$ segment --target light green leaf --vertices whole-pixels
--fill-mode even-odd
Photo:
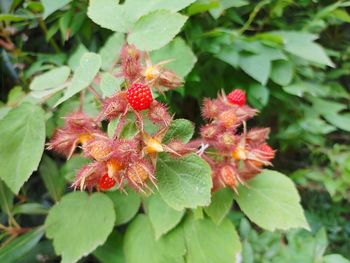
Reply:
[[[92,252],[100,245],[104,244],[107,238],[113,229],[115,218],[115,213],[113,207],[113,203],[104,195],[100,193],[95,193],[89,196],[86,192],[73,192],[63,197],[60,202],[51,209],[45,222],[46,234],[48,238],[53,239],[53,243],[56,253],[62,256],[62,263],[75,262]]]
[[[101,68],[106,71],[110,70],[117,61],[119,57],[121,50],[121,49],[125,42],[125,35],[121,33],[115,33],[107,39],[106,43],[104,45],[100,50],[99,53],[102,59],[102,64]]]
[[[350,260],[346,259],[346,258],[339,254],[330,254],[323,257],[323,262],[326,263],[350,263]]]
[[[131,263],[180,263],[184,263],[183,257],[186,252],[184,241],[183,232],[181,228],[177,228],[168,234],[162,237],[157,242],[155,239],[151,224],[148,218],[143,215],[139,215],[128,227],[124,240],[124,251],[126,259],[126,262]]]
[[[100,88],[104,97],[109,97],[113,95],[117,92],[120,91],[120,87],[124,80],[121,78],[117,78],[107,72],[105,72],[101,74],[101,77]]]
[[[238,254],[241,250],[241,246],[238,234],[230,220],[226,219],[219,225],[214,224],[210,219],[195,220],[193,217],[189,217],[185,223],[184,228],[187,251],[186,258],[187,262],[196,263],[211,263],[215,262],[226,263],[230,263],[235,262]]]
[[[98,72],[101,66],[101,56],[97,54],[93,53],[87,53],[82,56],[79,66],[74,73],[72,80],[70,84],[65,91],[63,97],[56,103],[54,107],[56,107],[60,104],[73,96],[89,86]]]
[[[172,229],[179,223],[183,216],[186,210],[179,211],[175,210],[167,205],[161,198],[159,194],[152,194],[147,200],[147,213],[151,223],[155,232],[155,237],[157,241],[163,234],[168,233]]]
[[[1,14],[0,15],[0,21],[2,21],[17,22],[24,21],[30,19],[36,18],[34,16],[20,15],[13,14],[7,13],[3,13]]]
[[[280,173],[270,170],[265,170],[253,179],[249,181],[249,187],[241,186],[238,189],[238,194],[235,198],[243,212],[246,214],[249,219],[261,227],[268,230],[273,231],[276,229],[280,229],[284,230],[292,228],[303,227],[301,228],[310,229],[304,215],[303,210],[300,204],[300,198],[292,180]]]
[[[266,84],[270,73],[271,67],[271,62],[264,54],[260,54],[258,55],[248,55],[240,56],[239,64],[243,71],[259,82],[263,85],[265,85]]]
[[[73,0],[41,0],[42,3],[44,8],[43,18],[45,19],[50,15],[59,9],[60,9],[72,1]]]
[[[86,158],[80,155],[73,155],[70,159],[66,161],[60,170],[60,174],[69,182],[72,182],[74,179],[79,169],[90,162],[90,159]]]
[[[45,137],[45,124],[44,113],[41,108],[28,102],[24,102],[18,107],[11,110],[0,122],[0,163],[1,171],[0,176],[7,185],[14,193],[18,193],[19,190],[24,183],[37,168],[41,158],[44,149]]]
[[[190,154],[176,159],[166,154],[160,154],[157,163],[157,175],[159,191],[163,199],[167,204],[175,209],[180,211],[185,208],[195,208],[199,206],[207,206],[210,202],[210,196],[212,184],[210,166],[196,154]]]
[[[64,177],[60,176],[58,168],[55,162],[51,158],[44,154],[41,164],[39,168],[39,172],[50,195],[56,202],[59,201],[64,192],[65,186],[65,182]]]
[[[125,11],[124,7],[119,5],[117,0],[89,0],[88,14],[89,18],[102,27],[109,29],[113,31],[122,32],[128,32],[132,24],[128,15]]]
[[[204,209],[206,213],[212,219],[215,224],[220,224],[229,212],[232,207],[233,203],[233,194],[232,190],[228,188],[224,188],[216,192],[212,195],[212,199],[210,205]]]
[[[116,225],[119,225],[127,223],[129,221],[135,216],[139,209],[141,204],[141,200],[140,198],[135,191],[129,189],[128,191],[127,189],[127,194],[119,191],[111,191],[106,193],[108,197],[112,200],[116,214],[116,219],[115,221]]]
[[[269,98],[269,89],[266,87],[257,83],[253,83],[253,84],[249,86],[248,97],[249,102],[256,108],[258,109],[262,109],[263,107],[267,105]]]
[[[276,83],[282,86],[285,86],[291,83],[294,74],[293,65],[290,61],[281,60],[277,60],[272,63],[271,79]]]
[[[350,132],[350,113],[338,114],[334,114],[330,113],[332,114],[324,114],[324,118],[330,123],[335,126],[345,131],[346,131]]]
[[[36,215],[44,215],[48,213],[49,209],[45,207],[41,204],[37,203],[24,203],[22,204],[16,204],[13,210],[13,214],[15,215],[19,214]]]
[[[220,1],[218,0],[198,0],[186,9],[186,12],[189,16],[205,12],[210,10],[215,9],[220,7]]]
[[[196,56],[194,54],[189,46],[187,46],[184,40],[180,38],[176,38],[161,49],[151,52],[152,63],[157,63],[163,61],[173,59],[170,63],[166,64],[165,67],[170,69],[177,73],[181,77],[185,77],[192,69],[197,60]]]
[[[128,42],[135,45],[138,49],[148,51],[155,50],[160,48],[164,46],[172,40],[175,36],[181,29],[187,19],[185,16],[165,10],[158,10],[141,17],[135,24],[131,32],[128,36]]]
[[[105,243],[101,246],[97,248],[93,254],[101,263],[125,263],[125,259],[122,247],[123,245],[123,239],[122,235],[118,232],[117,231],[113,231],[110,235]]]
[[[184,119],[177,119],[173,121],[172,121],[168,130],[163,139],[163,143],[167,143],[171,141],[172,140],[179,140],[185,143],[189,142],[193,135],[194,131],[194,127],[193,123],[188,120]]]
[[[0,180],[0,207],[2,211],[8,215],[11,215],[13,207],[13,202],[14,196],[10,189],[7,187],[5,183]]]
[[[87,53],[90,51],[81,43],[76,47],[70,56],[68,60],[68,64],[70,68],[74,71],[79,67],[81,58]]]
[[[44,229],[43,227],[39,227],[37,228],[32,230],[18,237],[6,245],[0,248],[0,262],[5,263],[19,262],[18,261],[19,259],[34,248],[40,240],[44,233]]]

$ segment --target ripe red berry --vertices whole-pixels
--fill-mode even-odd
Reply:
[[[127,93],[127,99],[129,103],[133,109],[138,111],[143,110],[149,108],[153,100],[153,99],[151,91],[149,87],[143,84],[138,83],[134,83],[136,84],[133,84],[128,88]]]
[[[244,106],[246,103],[246,96],[245,91],[244,91],[240,89],[235,89],[227,95],[227,98],[230,103],[233,104],[240,106]]]
[[[101,190],[107,190],[113,187],[116,183],[116,181],[112,178],[107,175],[109,174],[106,174],[102,176],[99,180],[99,181],[98,185]]]

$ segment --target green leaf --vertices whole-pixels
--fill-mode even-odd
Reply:
[[[167,205],[161,198],[159,194],[152,194],[147,200],[147,213],[151,223],[155,232],[155,237],[157,241],[162,235],[167,233],[177,225],[181,220],[186,210],[179,211],[175,210]]]
[[[101,77],[100,88],[104,97],[109,97],[113,95],[117,92],[120,91],[120,87],[124,80],[121,78],[117,78],[107,72],[105,72],[101,74]]]
[[[79,169],[83,167],[86,164],[90,163],[91,160],[82,156],[78,155],[74,155],[68,160],[67,160],[60,170],[60,174],[69,182],[72,182],[74,179]]]
[[[56,103],[54,107],[56,107],[60,104],[73,96],[89,86],[98,72],[101,66],[101,56],[97,54],[89,52],[83,55],[80,61],[80,65],[79,66],[74,73],[72,80],[70,84],[65,91],[63,97]]]
[[[257,55],[241,55],[240,57],[239,64],[243,71],[259,82],[263,85],[265,85],[266,84],[270,73],[271,67],[271,61],[267,58],[265,54],[261,54]]]
[[[94,256],[102,263],[125,263],[125,259],[122,247],[123,245],[123,241],[122,236],[119,232],[115,231],[113,231],[109,236],[106,242],[101,246],[96,249],[93,253]]]
[[[167,204],[175,209],[180,211],[185,208],[195,208],[199,206],[207,206],[210,202],[210,196],[212,184],[210,166],[196,154],[191,154],[178,158],[173,158],[167,154],[160,154],[157,163],[157,175],[159,191],[163,199]]]
[[[124,240],[124,251],[126,259],[126,262],[131,263],[180,263],[184,263],[183,257],[186,252],[184,241],[183,232],[181,228],[177,228],[168,234],[156,241],[155,238],[150,221],[145,215],[139,215],[128,227]]]
[[[12,215],[13,203],[14,196],[11,190],[7,187],[5,183],[0,180],[0,207],[2,211],[8,215]]]
[[[0,262],[4,263],[8,263],[17,262],[17,260],[30,251],[35,247],[43,235],[44,233],[44,229],[43,227],[39,227],[35,229],[18,237],[9,243],[7,245],[0,248]]]
[[[173,121],[172,121],[168,130],[163,139],[163,143],[168,143],[172,140],[179,140],[185,143],[189,142],[193,135],[194,131],[194,127],[193,123],[188,120],[184,119],[177,119]]]
[[[197,59],[190,47],[186,45],[186,41],[178,37],[172,41],[161,49],[151,52],[151,57],[154,64],[162,61],[174,59],[169,63],[164,66],[170,69],[177,73],[180,77],[184,77],[189,74],[197,60]]]
[[[116,63],[119,57],[121,50],[121,49],[125,42],[125,38],[124,34],[120,33],[116,33],[109,37],[104,45],[99,51],[99,53],[102,59],[102,64],[101,68],[106,71],[110,70]]]
[[[253,83],[253,84],[249,86],[248,97],[249,102],[256,108],[258,109],[262,109],[263,107],[267,105],[269,98],[269,89],[266,87],[257,83]]]
[[[14,215],[19,214],[38,215],[43,215],[47,214],[49,210],[42,205],[38,203],[26,203],[22,204],[18,204],[14,206],[13,213]]]
[[[148,51],[155,50],[160,48],[164,46],[172,40],[175,36],[181,29],[187,19],[185,16],[165,10],[159,10],[150,13],[140,18],[135,24],[131,32],[128,36],[128,42],[135,45],[138,49]]]
[[[89,196],[86,192],[73,192],[63,197],[60,202],[51,209],[45,222],[46,234],[48,238],[52,239],[56,253],[62,256],[62,263],[75,262],[92,252],[100,245],[104,244],[107,238],[113,229],[115,218],[115,213],[113,209],[113,203],[104,195],[100,193],[95,193]]]
[[[114,0],[89,0],[88,14],[89,18],[102,27],[114,31],[127,33],[130,28],[132,24],[129,17],[126,13],[124,8],[118,4],[118,1]]]
[[[44,8],[43,18],[46,19],[46,18],[57,10],[60,9],[72,1],[73,0],[41,0],[42,3]]]
[[[74,50],[70,56],[68,60],[68,64],[70,68],[74,71],[79,67],[81,58],[87,53],[90,51],[82,44],[79,44]]]
[[[350,263],[350,261],[341,255],[339,254],[330,254],[323,257],[323,262],[326,263]]]
[[[41,108],[28,102],[24,102],[18,107],[11,110],[0,122],[0,150],[0,163],[1,171],[0,176],[7,185],[14,193],[18,193],[19,190],[24,183],[37,168],[41,158],[44,149],[45,137],[45,124],[44,113]]]
[[[216,192],[212,195],[212,199],[210,205],[204,209],[206,213],[212,219],[215,224],[220,224],[222,221],[224,219],[231,209],[233,204],[233,194],[232,190],[228,188],[224,188]]]
[[[59,201],[63,194],[65,189],[65,181],[63,176],[60,176],[58,168],[54,160],[53,160],[49,157],[46,155],[44,155],[41,164],[39,168],[39,172],[50,195],[56,202]]]
[[[276,83],[282,86],[285,86],[291,83],[293,76],[294,72],[293,65],[290,61],[281,60],[277,60],[272,63],[271,79]]]
[[[111,191],[106,193],[107,196],[111,199],[113,203],[116,216],[115,224],[118,225],[124,224],[128,222],[135,216],[138,211],[140,207],[141,201],[140,197],[132,190],[127,190],[127,194],[123,193],[119,191]]]
[[[265,170],[253,179],[249,181],[249,187],[241,186],[238,189],[238,194],[235,198],[243,212],[246,214],[249,219],[261,227],[268,230],[273,231],[276,229],[280,229],[285,230],[291,228],[301,227],[306,229],[310,229],[304,215],[303,210],[300,204],[300,197],[292,181],[284,175],[275,171],[269,170]]]
[[[32,16],[22,15],[11,14],[3,13],[1,14],[0,15],[0,21],[18,22],[24,21],[29,19],[33,19],[36,17]]]
[[[235,262],[238,254],[241,250],[241,246],[238,234],[230,220],[226,219],[219,225],[214,224],[210,219],[195,220],[193,217],[189,217],[186,221],[184,227],[185,236],[187,251],[186,258],[187,262],[196,263],[213,263],[211,262],[230,263]]]
[[[324,118],[330,123],[340,129],[350,132],[350,113],[339,114],[335,114],[329,113],[331,114],[324,114]]]

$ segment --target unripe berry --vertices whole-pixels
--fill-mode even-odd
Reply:
[[[244,91],[240,89],[235,89],[227,95],[227,98],[230,103],[233,104],[240,106],[244,106],[246,103],[246,95]]]
[[[101,177],[100,178],[98,183],[98,187],[102,190],[108,190],[113,187],[116,183],[116,181],[112,178],[107,175],[109,174],[106,174]]]
[[[147,86],[143,84],[138,83],[134,83],[128,88],[127,93],[127,99],[129,103],[134,110],[140,111],[149,108],[153,100],[152,94],[150,88]]]
[[[231,128],[235,127],[234,126],[237,122],[237,117],[234,110],[228,110],[221,113],[218,118],[220,124],[224,127],[228,129]]]

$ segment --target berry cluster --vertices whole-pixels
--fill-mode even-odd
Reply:
[[[266,142],[270,130],[267,128],[257,128],[247,131],[246,121],[254,116],[258,112],[246,104],[246,95],[241,89],[236,89],[227,95],[222,94],[215,100],[205,99],[203,104],[202,113],[203,117],[210,122],[201,128],[201,140],[197,141],[202,145],[200,152],[201,156],[209,163],[213,171],[212,175],[213,181],[214,191],[225,186],[231,187],[235,192],[239,183],[244,184],[245,182],[261,172],[263,166],[267,165],[271,165],[270,161],[274,158],[275,152]]]
[[[183,82],[175,73],[163,67],[167,62],[162,62],[154,66],[147,54],[141,52],[131,45],[126,45],[122,48],[120,63],[122,71],[116,76],[125,78],[125,89],[102,101],[100,114],[94,119],[89,117],[82,112],[72,113],[65,118],[65,124],[63,128],[56,130],[51,140],[47,145],[47,149],[53,150],[70,158],[77,147],[81,148],[85,156],[92,159],[91,163],[79,170],[73,184],[73,188],[107,190],[116,186],[121,190],[127,184],[140,191],[148,189],[152,192],[149,182],[156,186],[155,167],[157,160],[157,153],[166,151],[176,157],[195,150],[177,140],[173,140],[163,145],[162,140],[167,131],[172,120],[166,106],[153,99],[152,88],[156,88],[160,92],[180,86]],[[112,139],[101,129],[103,120],[109,122],[116,119],[118,120]],[[122,134],[128,124],[130,124],[129,118],[134,118],[136,133],[132,138],[124,138]],[[144,126],[148,120],[157,128],[151,135]]]

